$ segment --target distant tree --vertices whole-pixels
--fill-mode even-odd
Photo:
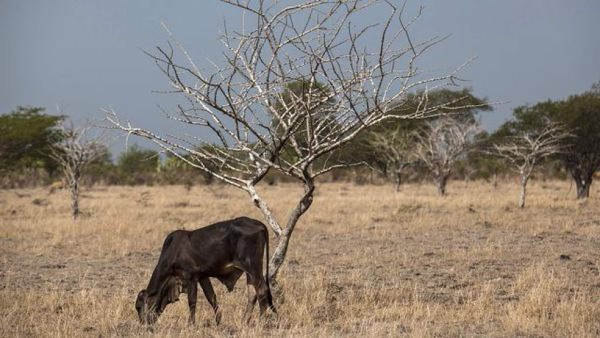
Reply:
[[[153,182],[155,177],[154,177],[160,165],[160,158],[157,151],[149,149],[144,149],[135,144],[132,146],[128,147],[127,151],[121,154],[118,159],[117,164],[119,169],[122,183],[133,185],[142,184],[148,184]]]
[[[380,129],[378,128],[372,128],[359,134],[358,133],[357,137],[343,147],[340,148],[333,152],[331,156],[337,163],[343,163],[366,164],[369,169],[381,173],[386,177],[394,169],[389,166],[392,164],[375,149],[372,144],[372,137],[369,133],[374,129]],[[333,171],[333,174],[335,178],[341,177],[349,172],[348,168],[343,168]],[[354,171],[358,176],[360,172],[359,168],[354,168]],[[354,178],[358,180],[363,180],[360,176]],[[406,121],[409,125],[413,120]],[[363,172],[367,173],[368,169]],[[382,131],[386,129],[381,128]]]
[[[196,170],[178,157],[167,153],[166,157],[159,168],[160,183],[173,184],[182,184],[188,191],[191,190],[195,183],[202,182],[208,185],[213,182],[212,176],[200,171]],[[182,154],[181,156],[187,156]]]
[[[594,91],[590,91],[582,94],[569,97],[561,106],[556,120],[571,129],[574,137],[569,139],[568,150],[561,155],[567,170],[575,181],[577,189],[577,198],[588,198],[593,180],[594,173],[600,169],[600,92]]]
[[[92,185],[98,183],[109,184],[119,184],[120,182],[118,167],[112,160],[112,156],[106,144],[99,144],[99,151],[101,155],[90,162],[83,170],[83,175],[82,184]]]
[[[63,125],[59,128],[61,135],[61,140],[55,144],[51,151],[51,156],[60,166],[64,179],[68,186],[71,196],[71,206],[73,219],[77,219],[80,213],[79,204],[79,190],[81,177],[84,169],[96,159],[103,156],[107,148],[101,142],[99,138],[90,135],[90,126],[86,126],[75,128],[72,123],[67,126]]]
[[[482,179],[491,183],[495,189],[498,185],[498,176],[508,171],[507,166],[500,158],[476,150],[472,152],[468,153],[465,165],[469,167],[466,171],[466,175],[470,175],[468,179]]]
[[[509,138],[502,143],[494,145],[494,153],[508,161],[519,173],[521,190],[518,204],[520,208],[524,208],[525,204],[526,192],[527,184],[534,169],[543,159],[562,152],[567,148],[565,141],[572,136],[560,125],[551,123],[537,133],[531,132],[523,132],[520,134]]]
[[[4,115],[0,115],[0,172],[18,171],[22,168],[27,167],[39,167],[51,172],[55,170],[57,166],[49,155],[54,143],[59,141],[61,135],[57,128],[64,117],[43,114],[44,108],[34,107],[18,107],[12,112]]]
[[[436,106],[440,107],[439,112],[441,116],[451,117],[456,120],[466,122],[475,123],[477,119],[477,114],[488,111],[492,111],[493,107],[489,104],[486,98],[479,98],[472,93],[472,89],[468,88],[464,88],[456,90],[445,88],[428,91],[425,96],[423,90],[417,91],[416,93],[408,95],[401,105],[396,108],[397,112],[400,114],[421,109],[425,106]]]
[[[417,143],[415,147],[414,155],[432,174],[437,186],[437,190],[440,195],[445,195],[447,182],[457,161],[463,157],[473,149],[475,135],[481,132],[479,125],[475,122],[468,119],[460,120],[448,117],[438,119],[428,122],[426,127],[417,136]]]
[[[406,130],[399,126],[394,130],[373,131],[368,133],[365,139],[368,145],[379,158],[384,160],[386,164],[386,168],[391,169],[395,182],[396,192],[400,191],[400,187],[402,179],[402,174],[406,167],[415,161],[414,154],[410,151],[415,145],[417,136],[415,131]]]
[[[508,169],[504,160],[495,155],[493,151],[494,145],[499,143],[505,139],[494,133],[490,133],[483,131],[474,137],[476,146],[474,150],[468,153],[464,164],[469,167],[466,171],[475,177],[491,182],[494,188],[496,188],[498,183],[498,174],[505,173]]]
[[[416,144],[418,135],[428,130],[427,124],[438,117],[433,117],[428,120],[424,119],[404,120],[391,121],[374,127],[370,131],[359,136],[351,147],[357,150],[354,154],[373,167],[383,169],[385,173],[392,171],[398,190],[401,177],[401,171],[405,169],[409,163],[414,162],[413,149]],[[462,123],[475,123],[478,112],[493,110],[486,99],[474,96],[471,89],[465,88],[458,90],[443,88],[430,91],[425,96],[423,90],[408,94],[401,104],[394,109],[393,113],[403,116],[428,106],[438,106],[440,115],[451,118]],[[361,141],[365,146],[361,147],[354,145]]]
[[[577,190],[577,198],[588,198],[593,178],[593,174],[600,169],[600,92],[596,89],[599,85],[595,84],[592,90],[578,95],[573,95],[562,101],[546,101],[530,106],[517,107],[513,113],[514,119],[500,128],[497,132],[504,135],[517,135],[522,132],[539,130],[551,123],[559,123],[569,130],[574,136],[565,141],[567,146],[566,150],[558,156],[562,161],[576,184]]]

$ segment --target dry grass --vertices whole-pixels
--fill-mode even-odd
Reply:
[[[526,210],[516,209],[517,185],[506,185],[494,191],[488,184],[455,182],[450,185],[450,197],[435,197],[433,186],[406,186],[396,195],[389,186],[320,185],[314,205],[297,228],[281,279],[287,292],[285,304],[280,304],[278,319],[249,326],[239,323],[246,299],[243,282],[231,294],[214,282],[224,314],[221,326],[214,326],[207,301],[199,299],[198,325],[187,326],[187,305],[183,301],[169,307],[152,332],[138,325],[133,304],[137,291],[145,286],[156,261],[164,235],[177,228],[190,229],[238,215],[260,217],[245,195],[225,186],[195,187],[189,193],[182,187],[98,187],[84,193],[81,207],[88,214],[76,223],[69,219],[67,193],[48,195],[44,189],[0,191],[0,337],[27,336],[233,336],[527,336],[588,337],[600,335],[600,190],[596,187],[593,197],[582,204],[568,195],[568,182],[533,182]],[[288,210],[298,189],[280,184],[265,191],[280,216]]]

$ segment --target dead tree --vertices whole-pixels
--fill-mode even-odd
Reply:
[[[77,219],[80,213],[79,204],[79,191],[82,172],[86,166],[105,153],[106,149],[100,141],[99,137],[89,135],[90,126],[85,126],[77,128],[72,125],[66,126],[64,124],[60,127],[61,137],[61,141],[55,144],[51,152],[51,156],[59,165],[65,182],[71,194],[71,206],[73,219]]]
[[[524,209],[525,203],[527,184],[536,165],[545,158],[562,152],[566,147],[564,141],[572,135],[559,124],[553,123],[545,127],[540,133],[523,132],[518,135],[510,137],[505,143],[493,145],[492,153],[503,158],[516,169],[520,176],[520,186],[519,207]]]
[[[334,169],[357,164],[336,162],[332,153],[355,138],[360,132],[387,119],[417,119],[437,114],[439,108],[448,106],[457,109],[452,102],[436,106],[427,104],[427,90],[423,91],[417,108],[403,114],[389,114],[403,104],[404,96],[420,88],[434,88],[454,81],[456,74],[463,66],[451,73],[429,78],[424,78],[416,65],[422,54],[444,38],[435,38],[421,42],[412,41],[408,31],[420,13],[408,20],[403,19],[403,8],[397,8],[389,2],[311,0],[292,4],[280,2],[223,0],[239,9],[243,18],[242,28],[232,31],[224,26],[222,39],[225,49],[222,62],[212,62],[204,68],[198,67],[182,46],[172,36],[167,47],[157,47],[157,53],[149,54],[169,80],[174,92],[182,94],[188,103],[169,115],[174,120],[200,129],[197,134],[172,136],[132,126],[129,122],[121,121],[113,110],[107,112],[107,119],[112,127],[148,139],[189,165],[209,173],[218,179],[246,192],[255,206],[259,208],[276,238],[276,246],[270,261],[269,278],[276,290],[276,277],[284,261],[290,240],[298,221],[312,204],[316,178]],[[303,192],[286,219],[276,215],[257,187],[270,171],[277,171],[294,179],[304,187]],[[358,27],[353,22],[354,18],[365,15],[373,6],[385,6],[389,16],[369,25]],[[292,83],[303,83],[302,91],[289,90]]]
[[[396,192],[400,191],[400,187],[402,180],[402,173],[410,164],[414,162],[414,158],[411,149],[414,145],[416,134],[401,128],[397,128],[393,130],[378,132],[372,131],[367,134],[366,143],[378,154],[384,158],[388,167],[392,167]]]
[[[427,127],[416,136],[418,140],[415,148],[414,155],[426,166],[433,176],[436,183],[438,193],[443,197],[446,193],[446,188],[447,182],[457,161],[468,153],[473,147],[473,143],[474,137],[482,131],[476,122],[468,120],[457,119],[450,117],[444,117],[427,123]]]

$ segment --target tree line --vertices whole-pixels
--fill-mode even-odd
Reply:
[[[386,160],[378,163],[384,171],[392,168],[398,189],[402,172],[407,168],[425,168],[435,182],[440,195],[445,195],[447,179],[459,169],[463,179],[479,178],[488,179],[516,172],[520,178],[521,190],[519,206],[524,208],[527,182],[536,169],[545,176],[556,177],[570,176],[576,185],[577,198],[588,198],[595,173],[600,169],[600,82],[586,92],[570,96],[563,100],[549,100],[535,104],[516,107],[510,120],[501,125],[496,131],[489,133],[482,130],[476,117],[479,112],[493,110],[485,99],[474,97],[469,90],[460,91],[440,90],[430,94],[432,101],[455,102],[470,108],[432,119],[414,120],[410,124],[382,126],[367,135],[366,143],[372,146],[369,150]]]
[[[108,185],[200,184],[210,183],[211,179],[182,165],[181,161],[171,156],[161,159],[158,151],[141,147],[134,144],[114,159],[108,148],[108,141],[106,137],[98,138],[90,126],[74,127],[66,115],[54,115],[46,114],[44,108],[36,107],[18,107],[11,112],[0,115],[0,188],[11,188],[45,186],[66,179],[65,167],[75,170],[70,174],[79,176],[83,185],[91,186],[95,184]],[[75,161],[84,163],[83,167],[68,166]]]
[[[361,134],[333,155],[337,162],[362,164],[356,167],[335,169],[322,179],[333,181],[353,181],[357,183],[380,183],[387,180],[394,182],[398,191],[403,181],[433,181],[441,195],[446,194],[446,183],[450,177],[465,180],[485,180],[497,185],[497,178],[518,175],[524,190],[534,170],[542,177],[554,178],[570,176],[576,186],[577,198],[588,198],[595,171],[600,170],[600,86],[596,84],[588,91],[560,100],[549,100],[516,108],[510,120],[491,133],[482,130],[478,118],[484,113],[494,109],[484,98],[475,97],[469,89],[456,90],[442,89],[428,93],[430,104],[437,105],[451,102],[442,116],[381,124]],[[61,159],[56,153],[69,137],[64,127],[69,116],[46,114],[41,107],[18,107],[13,111],[0,116],[0,172],[2,189],[46,185],[62,180],[65,176]],[[184,159],[170,154],[161,157],[158,151],[133,145],[114,159],[104,140],[93,142],[94,154],[80,174],[83,185],[138,185],[181,184],[189,186],[215,183],[214,176],[188,166]],[[417,109],[419,93],[408,96],[403,109]],[[288,181],[285,176],[272,173],[266,178],[269,184]],[[297,92],[302,84],[292,83],[288,90]],[[519,205],[524,206],[525,191],[521,193]],[[452,105],[467,107],[453,112]]]

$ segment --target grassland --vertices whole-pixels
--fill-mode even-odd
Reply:
[[[221,326],[214,325],[207,301],[200,299],[196,326],[187,326],[187,304],[183,300],[169,307],[151,332],[138,324],[133,304],[137,291],[146,285],[166,234],[175,229],[193,229],[221,219],[243,215],[261,218],[246,196],[233,189],[218,185],[187,190],[182,187],[97,187],[84,191],[82,201],[83,217],[75,223],[70,219],[67,192],[49,195],[45,189],[0,191],[0,337],[31,336],[157,336],[378,336],[600,337],[600,188],[594,187],[591,198],[584,202],[575,201],[568,182],[532,182],[526,209],[516,209],[517,185],[507,183],[495,189],[485,183],[451,182],[448,197],[437,197],[432,186],[406,185],[399,194],[390,186],[357,186],[350,184],[320,184],[314,203],[297,228],[280,280],[286,292],[285,303],[278,305],[279,318],[247,326],[240,322],[245,303],[245,283],[240,283],[232,293],[213,282],[224,314]],[[278,216],[284,216],[300,191],[292,185],[278,185],[264,189]]]

